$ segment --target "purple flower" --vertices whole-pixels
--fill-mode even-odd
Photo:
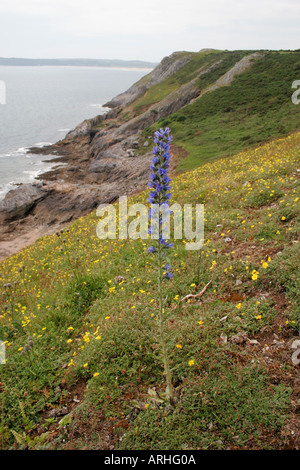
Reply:
[[[162,128],[154,133],[154,141],[155,145],[152,151],[152,156],[150,168],[150,181],[149,186],[151,189],[148,200],[149,204],[154,204],[163,209],[164,215],[169,208],[169,202],[172,195],[170,191],[171,187],[171,180],[168,175],[169,163],[171,155],[169,151],[172,138],[169,128],[163,129]],[[160,215],[158,219],[159,225],[158,243],[162,245],[165,250],[174,246],[162,237],[162,225],[166,219]],[[169,279],[173,276],[170,271],[170,267],[167,263],[163,268],[165,270],[164,277]],[[147,250],[151,253],[156,253],[160,252],[163,257],[164,253],[152,246]],[[150,208],[149,217],[153,216],[153,212]],[[152,226],[149,230],[150,235],[154,231]]]
[[[164,276],[166,279],[171,279],[173,277],[173,273],[172,273],[169,271],[167,271]]]

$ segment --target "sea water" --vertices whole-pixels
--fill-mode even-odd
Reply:
[[[55,66],[0,66],[0,82],[3,86],[0,102],[0,199],[17,184],[34,181],[35,177],[54,166],[51,162],[52,156],[30,154],[28,148],[42,146],[57,142],[84,120],[108,111],[103,105],[117,95],[125,91],[143,76],[151,71],[147,69]]]

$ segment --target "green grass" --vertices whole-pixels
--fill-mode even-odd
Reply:
[[[300,108],[292,103],[291,98],[293,91],[291,87],[293,82],[299,76],[300,64],[300,51],[293,52],[266,52],[263,58],[254,62],[251,68],[236,77],[230,86],[221,88],[203,95],[200,99],[180,110],[180,112],[160,120],[150,128],[145,129],[145,135],[149,135],[154,129],[168,125],[172,130],[177,145],[182,147],[188,152],[188,156],[181,164],[181,170],[192,169],[208,161],[235,154],[245,149],[253,147],[277,137],[284,136],[298,129],[300,122]],[[229,55],[213,72],[199,79],[199,87],[204,89],[233,65],[233,57],[236,61],[238,57]],[[180,113],[181,119],[177,119]]]
[[[151,105],[160,101],[165,98],[171,93],[178,89],[183,85],[196,78],[201,74],[195,86],[201,90],[206,88],[213,83],[219,78],[231,67],[247,53],[247,51],[223,52],[225,51],[208,51],[206,52],[194,53],[190,54],[191,58],[189,62],[175,73],[165,80],[149,88],[145,95],[135,101],[132,106],[135,115],[138,115]],[[216,64],[215,68],[211,71],[202,75],[202,72],[208,71],[213,64]]]
[[[77,221],[62,233],[42,239],[0,264],[0,279],[3,287],[0,299],[0,339],[6,343],[7,363],[0,366],[1,416],[0,420],[1,448],[98,448],[112,445],[120,449],[251,449],[282,448],[281,434],[290,411],[291,387],[296,370],[289,360],[288,340],[298,337],[300,329],[300,311],[298,263],[299,255],[299,134],[292,133],[299,128],[299,108],[291,103],[291,83],[300,76],[300,52],[268,52],[249,69],[235,79],[231,85],[206,94],[191,104],[144,130],[146,137],[158,127],[170,125],[175,146],[184,148],[188,155],[180,166],[186,172],[172,181],[173,200],[180,203],[205,204],[205,244],[200,253],[186,251],[184,241],[176,241],[171,260],[174,278],[165,285],[166,309],[174,313],[168,325],[169,338],[168,347],[179,399],[176,407],[171,410],[160,397],[164,385],[157,333],[156,273],[153,269],[146,243],[139,241],[100,241],[96,235],[97,216],[93,213]],[[191,60],[172,77],[153,87],[124,112],[137,114],[197,76],[199,71],[219,62],[210,72],[199,77],[196,86],[203,91],[250,51],[211,51],[206,53],[190,54]],[[185,295],[198,293],[210,280],[211,284],[201,300],[180,301]],[[242,333],[258,341],[258,346],[236,343],[231,339]],[[49,417],[49,411],[58,410],[65,405],[70,413],[60,422],[61,417]],[[272,350],[274,333],[284,342],[283,352]],[[266,341],[272,354],[271,363],[264,362],[264,348]],[[145,202],[148,194],[144,192],[135,196],[131,202]],[[80,388],[80,403],[71,400],[76,396]],[[44,433],[49,429],[53,431],[53,437]]]
[[[135,427],[125,434],[120,447],[122,449],[161,449],[168,450],[177,449],[181,450],[194,449],[226,449],[226,443],[230,442],[241,448],[252,440],[260,444],[261,430],[262,425],[270,429],[275,429],[281,424],[281,419],[276,413],[272,415],[269,410],[277,408],[276,404],[279,400],[283,406],[287,401],[288,393],[280,387],[276,387],[275,392],[268,388],[264,372],[256,367],[229,367],[225,360],[219,357],[219,362],[214,365],[213,369],[208,368],[205,373],[201,372],[201,379],[195,380],[190,379],[183,383],[187,388],[179,408],[173,411],[150,409],[140,414],[135,421]],[[174,432],[166,432],[167,429]]]
[[[298,337],[299,327],[299,180],[298,172],[300,136],[296,134],[253,150],[207,164],[173,179],[172,184],[173,200],[180,203],[205,203],[205,244],[200,253],[185,250],[185,240],[175,242],[170,261],[174,277],[165,284],[166,307],[172,314],[168,327],[168,349],[179,401],[173,410],[160,397],[164,390],[163,370],[157,333],[157,280],[146,242],[139,240],[99,240],[96,235],[97,218],[95,213],[79,219],[62,233],[43,238],[0,264],[0,275],[3,292],[0,299],[0,338],[6,342],[7,363],[0,366],[3,410],[0,421],[2,448],[21,448],[16,436],[25,436],[31,448],[56,449],[104,448],[129,449],[276,449],[282,446],[281,433],[289,416],[293,379],[298,374],[290,360],[289,340]],[[201,299],[181,300],[188,294],[196,294],[210,281],[210,285]],[[235,343],[232,338],[242,333],[259,344]],[[64,419],[48,414],[67,406],[68,412]],[[134,196],[130,201],[145,203],[148,193],[143,192]],[[283,341],[283,349],[274,349],[273,334]],[[267,342],[272,361],[266,363],[264,348]]]

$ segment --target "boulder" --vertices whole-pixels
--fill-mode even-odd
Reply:
[[[0,218],[1,222],[9,222],[26,217],[33,209],[36,205],[48,196],[51,191],[47,186],[42,183],[37,182],[37,183],[20,184],[17,188],[8,192],[5,197],[0,203]]]

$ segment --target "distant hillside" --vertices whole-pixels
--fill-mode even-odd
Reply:
[[[104,59],[80,59],[82,58],[74,59],[42,59],[20,58],[6,58],[0,57],[0,65],[5,66],[80,66],[123,67],[128,67],[149,68],[153,68],[158,64],[150,62],[137,60],[122,60],[114,59],[110,60]]]
[[[300,78],[300,51],[227,51],[205,50],[197,53],[185,52],[178,52],[163,60],[160,65],[130,89],[108,104],[121,106],[123,110],[119,115],[120,129],[125,132],[124,115],[127,121],[126,129],[143,129],[144,139],[159,127],[170,126],[178,146],[185,150],[187,156],[180,166],[184,169],[192,169],[207,161],[234,154],[242,150],[288,134],[300,128],[300,106],[294,105],[291,99],[293,92],[292,83]]]

